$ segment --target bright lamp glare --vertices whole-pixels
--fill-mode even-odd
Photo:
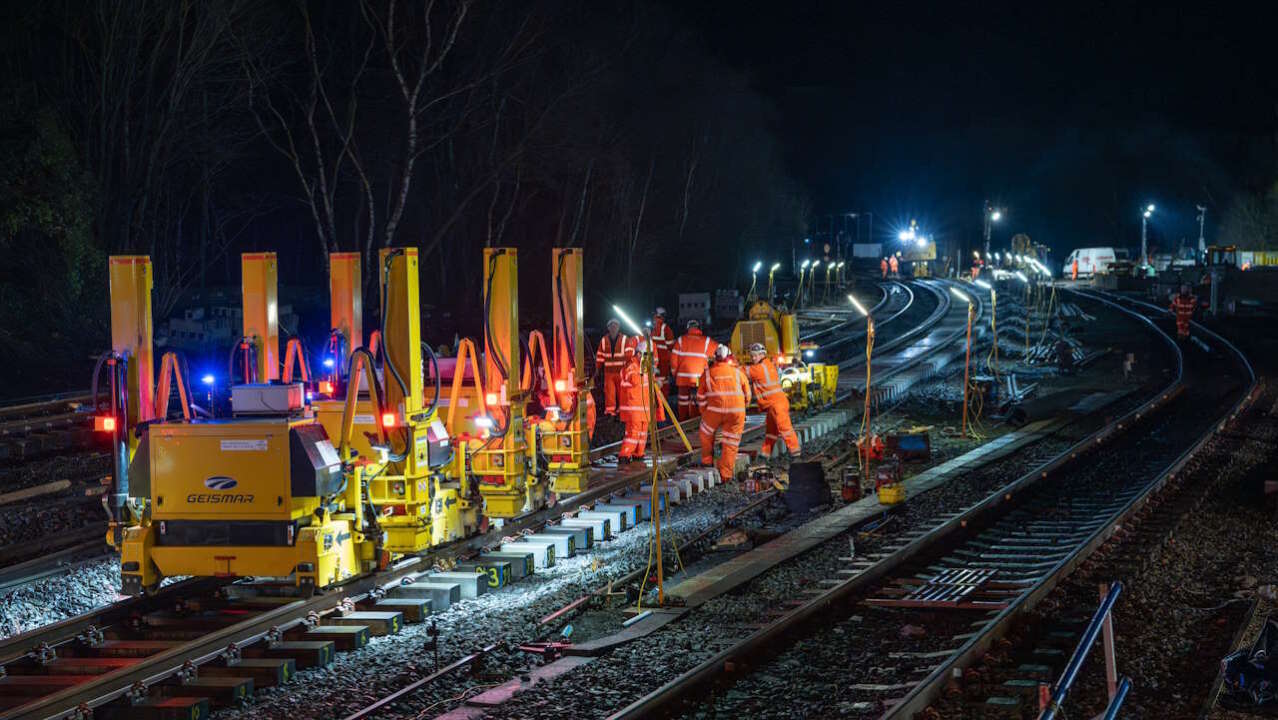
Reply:
[[[636,323],[618,306],[614,304],[612,307],[614,311],[631,330],[637,335],[643,335],[644,333]]]
[[[956,288],[951,287],[951,292],[959,299],[964,302],[971,304],[971,299],[967,295]]]
[[[215,383],[215,379],[214,375],[210,374],[204,374],[201,379],[204,385],[212,385]]]
[[[330,357],[323,360],[323,366],[326,368],[334,368],[335,362],[333,358]]]
[[[898,235],[899,240],[904,241],[908,240],[910,237],[910,233],[907,231],[901,231]]]
[[[836,268],[840,268],[844,267],[845,263],[844,261],[840,261],[836,266]]]
[[[1001,220],[1001,211],[996,210],[991,213],[991,220],[996,222]]]
[[[1020,271],[1015,272],[1015,276],[1023,282],[1028,284],[1028,278]]]
[[[862,316],[868,317],[868,311],[864,307],[853,295],[850,294],[847,296],[849,300]]]
[[[988,290],[992,289],[991,285],[987,281],[977,279],[974,283],[977,286],[983,289]]]
[[[1146,213],[1153,213],[1155,210],[1155,205],[1151,203],[1147,205],[1146,210],[1145,208]]]
[[[821,260],[817,260],[813,262],[812,267],[814,269],[821,264]]]
[[[811,261],[806,259],[802,262],[801,267],[803,269],[805,269],[810,265]]]
[[[494,421],[492,417],[484,415],[475,417],[474,421],[474,425],[479,428],[484,429],[490,429],[494,427]]]
[[[927,238],[923,237],[919,237],[916,244],[920,247],[926,247],[928,242]]]
[[[780,268],[781,267],[781,263],[776,263],[771,266],[770,271],[770,272],[774,272]]]
[[[762,262],[760,261],[761,262],[756,262],[753,268],[752,272],[757,273],[762,267]]]
[[[1152,213],[1148,210],[1143,213],[1143,217],[1147,219],[1151,217]]]

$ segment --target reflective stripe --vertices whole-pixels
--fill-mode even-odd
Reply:
[[[676,373],[676,377],[681,377],[696,378],[700,377],[700,373]]]
[[[764,438],[768,441],[774,441],[779,437],[775,434],[765,434]]]

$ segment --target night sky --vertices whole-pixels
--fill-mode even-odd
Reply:
[[[1164,247],[1197,237],[1195,204],[1208,206],[1208,234],[1236,192],[1262,186],[1273,177],[1278,110],[1278,83],[1273,56],[1274,4],[1226,7],[1207,2],[1185,8],[1023,3],[1001,7],[983,3],[768,3],[745,13],[740,2],[714,1],[679,3],[676,11],[694,26],[712,52],[748,75],[775,106],[777,131],[786,148],[790,172],[808,188],[818,213],[869,210],[876,213],[876,233],[888,240],[894,226],[913,217],[941,239],[974,242],[979,235],[984,198],[1008,208],[1008,221],[995,231],[995,244],[1020,231],[1063,252],[1089,244],[1139,245],[1139,208],[1151,201],[1160,208],[1150,229],[1151,241]]]

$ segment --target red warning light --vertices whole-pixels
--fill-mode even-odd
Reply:
[[[554,388],[556,392],[561,393],[565,391],[567,387],[566,382],[561,379],[554,381]]]
[[[397,424],[397,417],[395,413],[383,413],[382,418],[382,424],[384,428],[394,428]]]
[[[114,432],[116,428],[116,419],[111,416],[99,416],[95,418],[95,430],[101,432]]]

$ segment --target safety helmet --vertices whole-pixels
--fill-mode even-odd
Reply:
[[[719,345],[715,350],[714,355],[715,359],[721,361],[726,360],[731,354],[730,348],[726,345]]]
[[[748,348],[748,352],[752,355],[758,354],[762,354],[766,353],[766,349],[762,343],[756,343],[751,344]]]
[[[700,328],[700,322],[695,319],[691,319],[687,321],[686,326],[687,329]]]
[[[654,312],[654,317],[660,317],[664,318],[666,315],[666,308],[658,306]]]
[[[607,321],[606,326],[611,330],[614,326],[619,329],[620,327],[620,322],[615,318],[611,318]]]

